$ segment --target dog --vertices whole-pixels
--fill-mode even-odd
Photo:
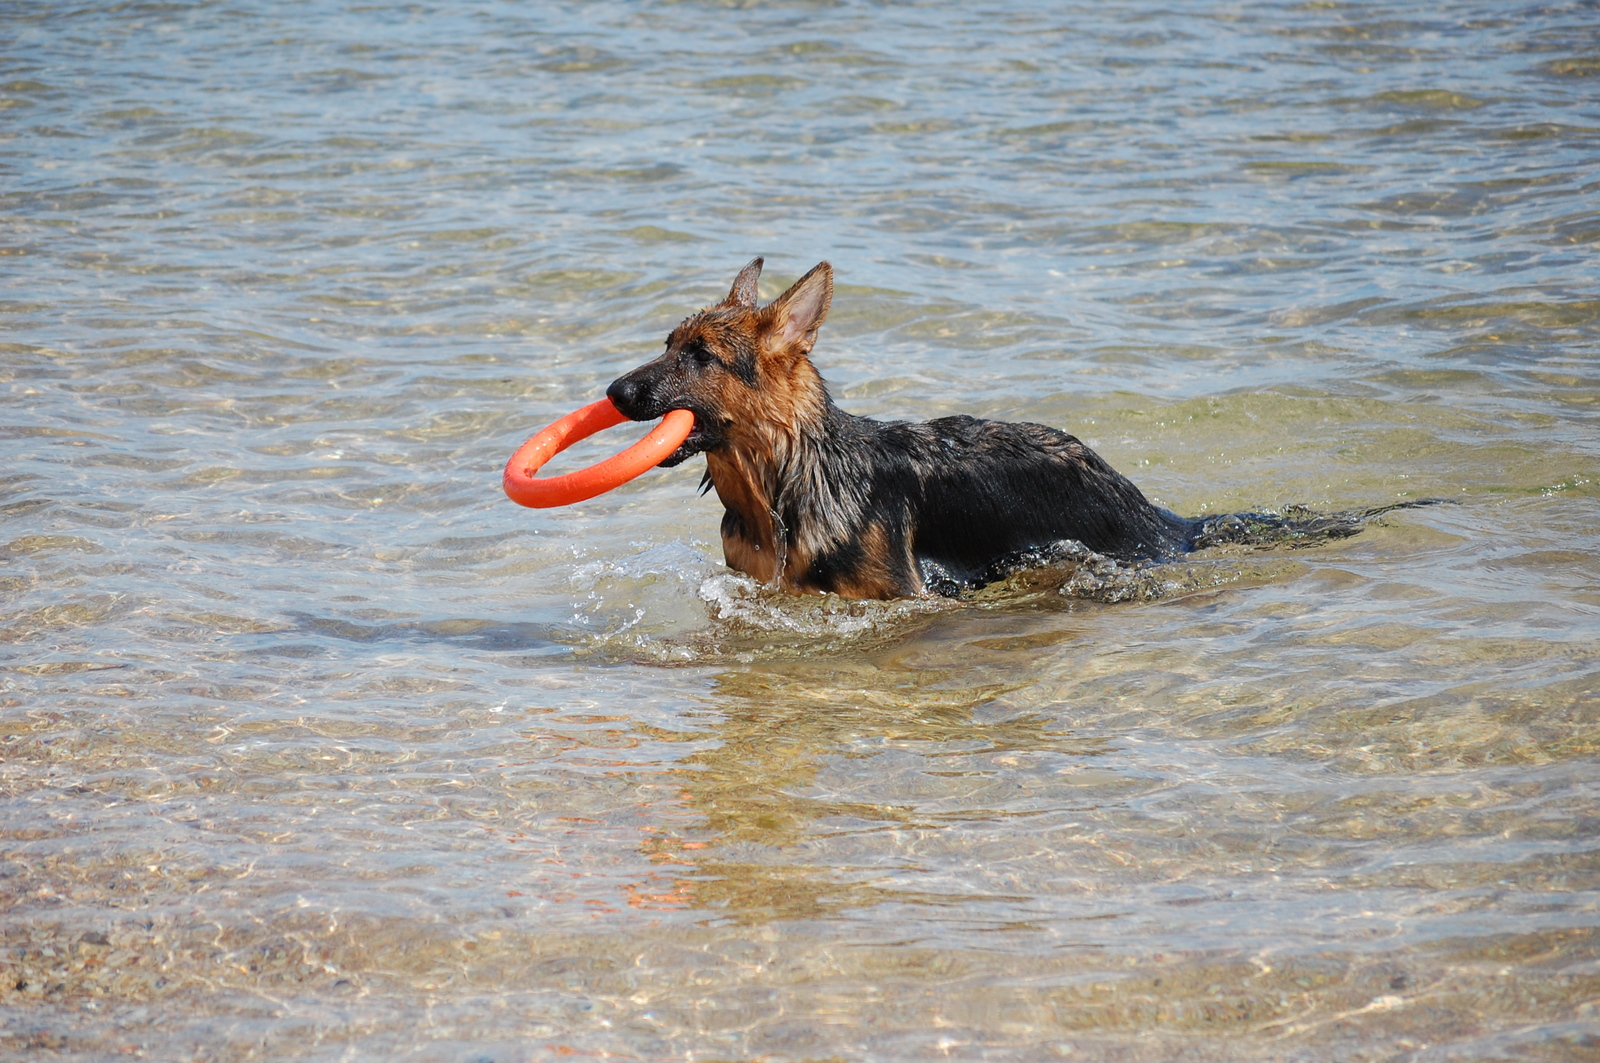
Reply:
[[[693,314],[669,333],[663,355],[615,379],[606,394],[621,413],[633,420],[654,420],[677,408],[694,413],[694,428],[681,446],[659,464],[669,468],[703,452],[707,463],[701,491],[713,487],[725,510],[720,529],[727,565],[787,592],[884,599],[934,594],[956,596],[1050,557],[1053,547],[1074,542],[1107,557],[1127,562],[1165,561],[1216,542],[1354,534],[1364,513],[1295,522],[1271,513],[1190,520],[1151,503],[1142,492],[1079,439],[1053,427],[951,416],[920,423],[884,422],[849,414],[836,406],[809,356],[832,303],[833,271],[827,261],[818,264],[769,305],[758,306],[757,285],[764,259],[756,258],[740,271],[724,301]]]

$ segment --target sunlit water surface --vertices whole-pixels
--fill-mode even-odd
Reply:
[[[1594,1059],[1600,1040],[1600,450],[1600,12],[1591,4],[778,4],[237,3],[0,3],[0,684],[0,1056],[57,1059],[536,1060],[565,1054],[639,1059],[1344,1060]],[[1360,536],[1316,549],[1217,552],[1157,574],[1163,595],[1117,603],[1060,593],[1064,572],[1038,573],[961,602],[858,603],[777,596],[722,568],[714,499],[695,496],[700,460],[564,511],[522,511],[500,494],[500,464],[531,431],[598,394],[757,253],[768,256],[767,298],[823,257],[841,280],[816,358],[845,408],[886,418],[968,413],[1051,423],[1080,434],[1166,506],[1191,514],[1299,504],[1338,510],[1434,496],[1456,504],[1389,514]]]

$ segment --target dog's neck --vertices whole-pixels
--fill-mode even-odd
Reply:
[[[830,414],[836,413],[819,374],[807,359],[801,356],[781,378],[762,380],[757,411],[727,426],[724,445],[707,453],[707,470],[712,484],[727,511],[721,532],[728,565],[768,584],[794,589],[795,578],[810,565],[812,546],[797,528],[786,527],[784,514],[794,508],[793,489],[810,490],[805,470],[814,466],[814,452],[825,437]]]

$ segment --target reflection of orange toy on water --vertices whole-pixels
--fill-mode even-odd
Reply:
[[[555,454],[595,433],[628,420],[607,397],[573,412],[539,432],[515,452],[505,467],[503,483],[507,496],[521,505],[540,509],[571,504],[600,495],[638,476],[678,450],[694,427],[694,415],[686,410],[671,410],[651,432],[632,446],[584,470],[539,480],[534,474]]]
[[[629,896],[628,904],[631,908],[647,910],[674,911],[693,907],[695,883],[687,879],[671,880],[670,888],[659,892],[648,892],[638,884],[629,884],[624,887]]]

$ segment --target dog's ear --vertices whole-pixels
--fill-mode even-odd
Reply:
[[[722,305],[755,309],[758,298],[757,284],[765,260],[761,257],[757,257],[745,266],[736,277],[728,295]]]
[[[769,338],[773,347],[808,354],[815,343],[817,331],[825,319],[830,307],[833,288],[833,273],[830,263],[823,261],[813,268],[762,311],[769,319]]]

